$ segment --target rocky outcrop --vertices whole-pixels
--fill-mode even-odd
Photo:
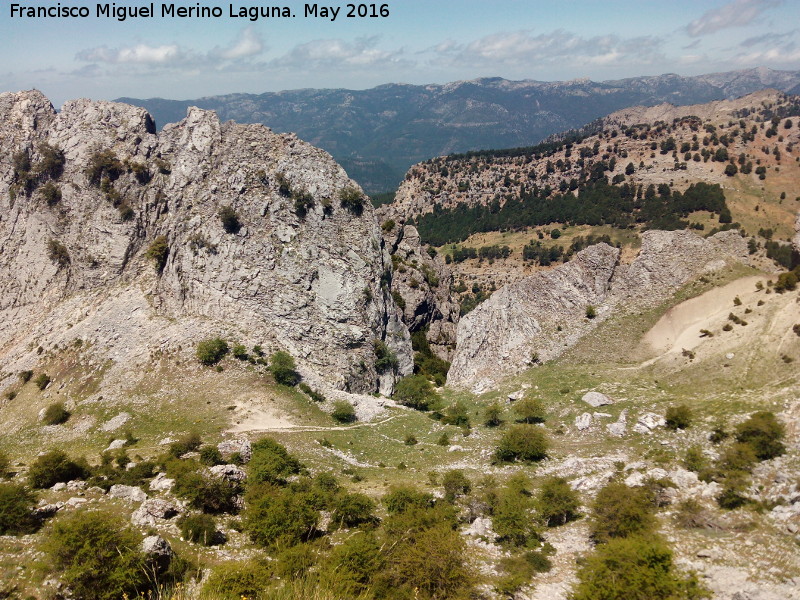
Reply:
[[[31,367],[39,358],[30,348],[63,346],[78,338],[127,368],[148,360],[152,352],[193,348],[198,339],[218,335],[249,346],[259,344],[267,351],[286,350],[296,359],[300,373],[315,386],[368,393],[379,388],[374,341],[383,340],[400,359],[399,376],[411,372],[410,338],[382,275],[392,269],[369,203],[328,154],[287,134],[279,135],[262,126],[221,123],[213,112],[190,108],[186,118],[156,134],[152,119],[144,110],[121,104],[83,100],[67,102],[58,114],[38,91],[0,95],[0,241],[0,360],[5,371]],[[47,170],[48,148],[63,152],[63,168]],[[343,207],[339,193],[350,188],[363,206]],[[156,261],[147,253],[156,241],[164,242]],[[380,379],[381,392],[391,392],[394,377]],[[234,219],[224,225],[219,214],[227,206]]]
[[[483,391],[502,377],[516,373],[536,363],[557,357],[611,315],[620,315],[662,303],[682,285],[705,272],[721,269],[731,262],[747,261],[746,241],[735,231],[722,232],[707,239],[688,231],[646,231],[642,237],[642,246],[639,256],[629,265],[618,264],[619,250],[605,244],[594,245],[578,253],[573,260],[549,271],[539,273],[502,288],[460,321],[457,332],[457,347],[448,378],[450,384]]]
[[[394,268],[391,287],[392,292],[401,308],[402,320],[410,331],[427,330],[426,336],[432,351],[441,358],[450,361],[454,350],[456,328],[459,318],[459,305],[453,301],[451,293],[453,278],[451,271],[437,255],[431,256],[423,246],[416,228],[410,225],[395,225],[384,229],[384,237],[390,249]]]

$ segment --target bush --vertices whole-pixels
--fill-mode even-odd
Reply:
[[[307,383],[301,382],[298,386],[301,391],[309,396],[313,401],[318,402],[323,402],[327,399],[323,394],[312,389]]]
[[[514,410],[518,417],[518,422],[530,424],[544,422],[545,418],[545,413],[544,408],[540,400],[531,396],[527,396],[515,403]]]
[[[168,452],[170,456],[177,458],[189,452],[192,452],[201,447],[202,440],[198,432],[194,431],[191,431],[170,444]]]
[[[375,339],[373,343],[376,358],[375,361],[375,368],[377,372],[381,374],[390,371],[394,371],[398,368],[399,362],[397,357],[383,341]]]
[[[502,424],[502,408],[495,402],[485,406],[483,418],[485,427],[496,427]]]
[[[269,438],[263,438],[252,445],[252,457],[249,464],[250,478],[256,482],[264,482],[274,484],[284,484],[286,477],[300,473],[303,469],[303,465],[297,458],[290,454],[284,446]]]
[[[48,240],[48,256],[50,260],[57,264],[59,268],[67,267],[70,264],[71,260],[69,253],[65,245],[58,240],[52,238]]]
[[[64,423],[69,419],[70,415],[69,411],[67,411],[63,403],[57,402],[49,405],[45,410],[42,421],[45,425],[59,425]]]
[[[192,542],[201,544],[205,546],[210,546],[215,544],[217,540],[216,522],[212,516],[203,513],[184,516],[178,523],[182,536],[186,539]]]
[[[680,429],[685,429],[689,427],[691,423],[692,417],[691,409],[685,405],[681,405],[677,406],[667,408],[665,417],[666,421],[666,428],[673,431]]]
[[[241,224],[235,210],[231,206],[227,205],[220,208],[218,214],[225,232],[231,234],[237,234],[241,228]]]
[[[59,573],[60,579],[75,597],[85,600],[116,600],[125,596],[137,597],[150,587],[152,574],[145,557],[139,550],[141,539],[131,528],[109,515],[96,512],[81,511],[57,520],[44,541],[43,548],[49,562]]]
[[[535,502],[536,511],[544,523],[551,527],[564,524],[577,518],[580,504],[578,494],[569,485],[565,479],[557,477],[552,477],[545,480],[537,495]]]
[[[115,153],[111,150],[105,150],[94,153],[90,158],[89,163],[86,169],[85,173],[90,183],[94,185],[99,185],[105,176],[111,181],[117,180],[124,170],[124,165],[117,158]]]
[[[470,428],[470,421],[468,411],[465,404],[462,401],[458,400],[446,408],[440,421],[445,424],[466,428]]]
[[[447,471],[442,478],[442,486],[444,490],[444,494],[445,500],[451,503],[458,497],[469,494],[472,488],[472,484],[462,471],[457,469]]]
[[[540,538],[535,520],[530,517],[533,506],[533,502],[526,490],[512,483],[499,493],[493,507],[492,516],[493,527],[500,541],[516,546],[522,547]]]
[[[31,370],[24,370],[18,373],[18,375],[20,380],[23,385],[29,381],[30,381],[33,375],[33,371]]]
[[[393,397],[401,404],[419,410],[432,410],[441,403],[441,399],[434,389],[429,380],[424,375],[414,375],[402,378],[398,383]]]
[[[61,201],[62,195],[60,188],[51,182],[48,182],[39,189],[41,194],[48,206],[53,207]]]
[[[591,526],[591,536],[598,542],[606,542],[615,538],[623,538],[636,534],[647,534],[655,528],[654,506],[646,491],[642,488],[630,488],[621,482],[610,482],[598,492],[593,507],[594,517]]]
[[[28,472],[28,480],[30,485],[35,488],[48,488],[60,482],[66,482],[87,477],[91,472],[84,458],[74,462],[62,450],[53,450],[38,457],[31,465]]]
[[[46,373],[41,373],[34,379],[34,383],[39,390],[43,390],[51,383],[51,379]]]
[[[300,381],[300,377],[296,370],[296,365],[294,359],[289,353],[283,351],[278,351],[271,356],[269,369],[276,383],[290,387],[295,385]]]
[[[11,463],[9,457],[4,452],[0,451],[0,479],[4,478],[9,476]]]
[[[585,314],[586,318],[590,319],[594,319],[597,315],[596,309],[593,305],[588,305],[585,310]]]
[[[240,600],[244,598],[261,598],[261,594],[270,586],[272,573],[268,565],[254,560],[243,562],[225,562],[214,568],[203,588],[204,594],[223,600]]]
[[[373,532],[360,532],[349,537],[341,544],[334,548],[325,568],[324,579],[332,582],[340,598],[355,598],[367,590],[374,577],[383,569],[385,563],[381,547]]]
[[[748,444],[753,450],[758,460],[767,460],[784,454],[785,447],[782,441],[785,436],[785,427],[778,421],[773,413],[768,411],[759,411],[750,416],[747,420],[736,427],[736,440],[741,443]]]
[[[272,494],[266,494],[256,499],[248,507],[246,514],[245,527],[253,542],[265,548],[276,547],[287,548],[312,539],[315,535],[320,513],[311,506],[304,494],[294,492],[290,490],[283,490]]]
[[[331,415],[337,422],[344,424],[351,423],[356,421],[356,414],[352,405],[348,402],[344,400],[339,400],[334,403]]]
[[[527,461],[540,461],[547,457],[548,441],[543,431],[536,426],[526,425],[512,425],[503,435],[495,451],[495,458],[502,462],[512,462],[516,460]]]
[[[187,471],[182,473],[175,478],[174,493],[187,500],[191,507],[206,513],[232,513],[237,511],[238,507],[236,496],[242,491],[237,483],[228,481],[222,478],[208,476],[196,471]]]
[[[16,535],[33,533],[37,528],[39,523],[33,512],[36,504],[36,496],[22,485],[11,483],[0,483],[0,535]]]
[[[349,186],[339,191],[339,198],[341,206],[357,216],[360,216],[363,212],[365,204],[365,199],[362,193],[358,189],[353,186]]]
[[[44,141],[37,147],[41,157],[39,162],[36,166],[36,171],[40,178],[58,179],[63,172],[63,167],[65,163],[65,158],[63,152],[57,147],[52,146]]]
[[[224,464],[224,461],[221,452],[214,446],[208,445],[202,447],[200,450],[200,462],[207,466],[214,466]]]
[[[156,272],[160,275],[163,271],[166,265],[169,253],[169,247],[166,236],[161,235],[155,238],[146,251],[146,257],[153,262]]]
[[[687,470],[695,472],[703,471],[708,465],[708,461],[703,452],[701,447],[697,445],[693,445],[688,448],[683,460],[683,465]]]
[[[375,504],[369,497],[362,494],[356,493],[346,493],[338,495],[333,503],[333,512],[331,518],[333,524],[350,528],[365,524],[375,523],[378,519],[374,516]]]
[[[198,343],[196,351],[196,355],[198,359],[203,365],[210,366],[217,364],[229,351],[228,344],[219,337],[205,340]]]
[[[672,554],[668,547],[657,538],[636,538],[611,540],[587,557],[577,573],[579,582],[574,588],[572,600],[692,600],[711,597],[700,585],[694,576],[687,577],[676,573],[672,561]]]

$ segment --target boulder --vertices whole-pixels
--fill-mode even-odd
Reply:
[[[606,395],[595,391],[590,391],[583,395],[582,400],[594,408],[596,408],[607,405],[612,405],[613,401]]]
[[[238,454],[244,464],[249,462],[252,456],[252,448],[249,440],[241,438],[222,440],[217,447],[225,460],[229,460],[234,454]]]
[[[230,482],[242,482],[246,480],[247,476],[246,472],[235,465],[229,464],[212,466],[209,470],[212,476],[223,479]]]
[[[109,495],[112,497],[122,499],[134,502],[142,502],[147,499],[147,494],[138,487],[118,484],[110,486]]]
[[[151,481],[149,485],[150,490],[155,491],[169,491],[174,486],[175,480],[167,477],[165,473],[158,473]]]
[[[131,515],[131,520],[134,525],[141,526],[154,526],[161,520],[169,519],[176,516],[180,513],[180,509],[174,504],[166,500],[153,498],[149,498],[143,502],[137,510]]]
[[[147,556],[149,560],[156,568],[158,572],[162,572],[167,569],[174,555],[173,551],[169,543],[163,537],[156,535],[144,537],[144,539],[141,544],[141,551]]]
[[[586,412],[576,417],[575,422],[575,427],[580,431],[586,430],[591,426],[593,417],[590,413]]]

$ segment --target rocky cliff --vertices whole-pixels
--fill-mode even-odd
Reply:
[[[638,257],[628,265],[619,263],[619,250],[606,244],[597,244],[578,253],[573,260],[549,271],[541,272],[504,287],[460,320],[457,331],[457,344],[448,378],[450,384],[483,392],[502,378],[519,372],[537,363],[557,357],[606,319],[660,304],[682,285],[705,272],[716,271],[733,262],[745,262],[748,256],[746,242],[736,231],[722,232],[707,239],[687,231],[648,231],[643,234],[642,247]]]
[[[384,341],[400,360],[396,375],[411,372],[410,338],[388,289],[391,265],[368,201],[328,154],[288,134],[279,135],[262,126],[221,123],[215,113],[190,107],[186,118],[157,134],[152,119],[143,109],[116,103],[77,100],[66,103],[58,114],[38,91],[0,95],[0,359],[5,373],[33,366],[42,352],[77,341],[130,370],[146,362],[154,351],[192,351],[198,339],[218,335],[249,346],[259,344],[267,351],[286,350],[294,357],[303,376],[319,386],[356,392],[391,391],[395,373],[380,375],[375,370],[375,339]]]

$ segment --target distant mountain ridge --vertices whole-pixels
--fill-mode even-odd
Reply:
[[[676,105],[694,104],[733,98],[768,88],[795,94],[800,87],[800,71],[777,71],[761,67],[752,69],[687,77],[671,74],[597,82],[586,79],[554,82],[505,80],[501,78],[486,78],[435,85],[386,84],[367,90],[328,89],[305,89],[257,94],[233,94],[186,100],[120,98],[119,101],[146,108],[160,126],[183,119],[189,105],[216,111],[222,120],[231,119],[241,123],[262,123],[279,132],[295,132],[301,138],[330,152],[370,194],[394,189],[410,165],[437,156],[471,150],[533,145],[550,135],[582,125],[617,110],[636,105],[654,105],[666,102]]]

